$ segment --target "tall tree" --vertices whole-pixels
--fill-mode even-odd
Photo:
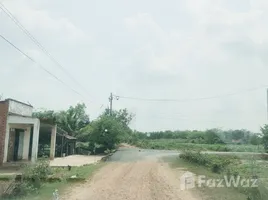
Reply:
[[[104,115],[103,115],[97,120],[92,122],[88,127],[90,126],[89,141],[89,149],[94,152],[97,148],[97,153],[103,152],[108,149],[110,150],[115,148],[115,145],[119,143],[120,141],[120,136],[124,134],[125,129],[119,121],[112,117]]]
[[[76,136],[79,132],[79,130],[83,128],[87,125],[89,124],[89,117],[86,113],[86,108],[85,104],[77,104],[75,107],[71,106],[66,110],[56,112],[52,110],[37,112],[36,112],[32,115],[40,119],[49,123],[56,123],[59,127],[67,132],[71,135]]]
[[[77,104],[75,107],[71,106],[70,106],[68,110],[59,112],[57,115],[57,122],[59,126],[70,134],[74,136],[76,136],[79,132],[79,130],[83,128],[87,125],[89,124],[89,117],[86,113],[86,108],[85,104]]]
[[[125,126],[128,126],[134,117],[134,114],[130,113],[127,109],[121,109],[117,111],[118,110],[113,110],[111,115],[109,109],[106,109],[102,115],[114,117],[114,118]]]

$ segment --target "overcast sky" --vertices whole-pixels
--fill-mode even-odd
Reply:
[[[37,109],[43,108],[61,110],[82,101],[87,105],[89,115],[93,120],[108,104],[108,97],[111,91],[116,95],[142,98],[165,99],[196,99],[206,97],[221,96],[215,99],[178,102],[155,102],[120,99],[114,102],[114,109],[127,108],[136,115],[132,123],[132,128],[143,131],[172,129],[243,128],[256,131],[267,121],[266,106],[266,86],[268,83],[268,0],[145,0],[115,0],[111,1],[83,0],[76,1],[72,0],[0,0],[28,30],[81,85],[76,83],[41,52],[35,44],[0,10],[0,34],[4,36],[68,85],[69,87],[63,85],[22,55],[0,38],[0,92],[7,98],[12,98],[30,103]],[[227,96],[222,95],[237,92],[237,95]],[[75,93],[71,88],[79,92],[83,97]]]

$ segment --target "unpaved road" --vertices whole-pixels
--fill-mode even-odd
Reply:
[[[191,192],[192,191],[180,191],[180,175],[182,175],[183,171],[175,171],[169,168],[168,164],[159,161],[158,156],[156,156],[151,152],[141,152],[137,149],[128,150],[126,149],[122,149],[114,155],[109,163],[94,175],[94,177],[86,183],[82,185],[80,185],[68,192],[62,199],[75,200],[118,200],[197,200]],[[160,155],[156,151],[155,155]]]

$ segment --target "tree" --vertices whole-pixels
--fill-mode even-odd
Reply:
[[[232,133],[232,139],[235,140],[239,140],[244,138],[244,131],[242,130],[234,130]]]
[[[268,152],[268,125],[267,124],[263,126],[265,127],[261,127],[262,139],[262,140],[264,147],[265,151]]]
[[[88,142],[88,147],[91,152],[99,153],[103,153],[104,151],[114,149],[117,144],[121,142],[130,142],[136,137],[131,130],[128,125],[129,125],[133,116],[125,109],[117,111],[113,111],[111,116],[108,109],[106,109],[99,117],[99,118],[93,121],[89,124],[80,130],[77,136],[78,141],[84,142]]]
[[[57,120],[57,113],[55,111],[51,110],[44,110],[46,111],[35,112],[33,113],[33,117],[35,117],[41,119],[42,121],[46,121],[48,123],[55,124]]]
[[[111,115],[109,109],[106,109],[102,114],[100,117],[106,116],[107,117],[113,118],[115,120],[121,125],[124,130],[119,136],[121,142],[127,142],[131,140],[132,135],[132,131],[129,127],[129,125],[134,117],[135,116],[126,109],[114,110],[113,110]]]
[[[204,139],[207,144],[218,144],[223,143],[223,142],[220,137],[220,135],[219,137],[220,133],[218,129],[210,129],[212,130],[208,130],[205,132]]]
[[[66,131],[70,134],[74,136],[78,136],[76,135],[80,132],[78,131],[83,128],[89,124],[89,117],[86,113],[86,108],[85,104],[77,104],[75,107],[71,106],[70,106],[68,110],[57,113],[57,122],[60,127],[61,128]]]
[[[52,110],[37,112],[34,113],[33,116],[38,118],[43,121],[45,121],[52,124],[57,124],[58,126],[59,127],[67,132],[71,135],[76,136],[78,135],[80,129],[84,128],[85,126],[89,124],[89,117],[86,113],[86,108],[85,104],[77,104],[75,107],[71,106],[66,110],[56,112]]]
[[[255,134],[251,136],[250,139],[250,144],[255,145],[259,145],[261,142],[261,138],[256,134]]]
[[[135,116],[131,113],[129,113],[127,109],[121,109],[117,111],[115,110],[112,111],[112,114],[110,114],[110,110],[108,109],[106,109],[102,115],[109,116],[113,117],[125,126],[129,126],[130,123],[134,117]]]
[[[98,120],[94,121],[89,125],[87,125],[91,127],[91,133],[89,133],[89,148],[92,152],[96,147],[98,153],[103,152],[108,149],[110,150],[115,148],[116,144],[120,143],[120,135],[122,135],[124,131],[124,127],[120,123],[119,121],[112,117],[103,115]]]

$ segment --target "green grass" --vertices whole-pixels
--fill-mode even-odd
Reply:
[[[38,194],[31,196],[27,197],[25,200],[30,198],[34,200],[44,200],[51,199],[53,191],[55,191],[55,189],[58,189],[60,196],[68,187],[72,187],[75,183],[71,183],[65,180],[61,181],[63,182],[46,183],[42,186],[38,193]],[[102,162],[101,163],[95,164],[79,167],[73,167],[71,171],[67,171],[67,169],[57,168],[53,169],[57,171],[57,174],[64,174],[62,175],[66,178],[70,177],[74,175],[78,175],[76,176],[83,179],[87,179],[91,177],[95,171],[99,169],[106,164]]]
[[[233,188],[214,188],[200,187],[202,188],[197,188],[193,189],[193,192],[198,196],[202,197],[202,199],[207,200],[246,200],[247,198],[248,197],[244,194]],[[164,160],[169,162],[171,167],[176,168],[183,168],[186,170],[184,171],[189,171],[197,175],[204,175],[208,178],[218,179],[223,177],[219,174],[217,174],[212,172],[208,169],[206,167],[195,165],[197,164],[190,163],[184,160],[177,157],[178,158],[164,158],[166,159]]]
[[[61,177],[63,181],[47,182],[43,183],[41,188],[33,194],[30,194],[25,197],[17,198],[15,199],[18,200],[47,200],[52,199],[52,195],[56,188],[58,190],[59,195],[63,194],[69,187],[73,187],[77,182],[73,182],[67,181],[67,178],[69,178],[72,176],[76,175],[79,179],[78,183],[91,177],[94,173],[95,172],[106,164],[107,163],[101,162],[100,163],[78,167],[72,167],[71,172],[70,170],[69,172],[67,168],[53,168],[54,176],[52,177]]]
[[[255,195],[259,197],[251,200],[267,200],[268,194],[267,185],[268,187],[268,182],[266,181],[268,177],[268,163],[265,161],[257,161],[252,158],[254,157],[247,157],[248,160],[244,160],[241,164],[237,164],[231,168],[230,168],[232,172],[238,172],[238,175],[243,178],[247,178],[251,179],[253,174],[257,175],[260,179],[259,178],[258,188],[244,188],[240,187],[236,188],[226,188],[228,187],[220,188],[212,188],[204,187],[198,188],[192,191],[199,193],[198,195],[202,196],[202,199],[211,200],[225,199],[228,200],[246,200],[248,196]],[[186,170],[184,171],[189,171],[197,175],[204,175],[208,178],[213,179],[221,179],[227,174],[227,170],[223,172],[218,174],[211,171],[211,169],[205,166],[201,166],[195,163],[192,163],[186,160],[182,159],[178,157],[167,157],[163,159],[171,164],[169,165],[174,168],[182,168]]]
[[[212,151],[233,152],[264,152],[264,150],[263,146],[251,145],[247,145],[243,144],[239,145],[229,144],[206,144],[186,143],[182,143],[185,141],[178,139],[158,139],[152,140],[146,139],[148,140],[142,140],[138,141],[135,145],[138,147],[146,149],[156,149],[175,150],[190,149],[194,150],[207,151]]]
[[[6,181],[13,180],[15,177],[15,175],[10,175],[0,174],[0,181]]]

